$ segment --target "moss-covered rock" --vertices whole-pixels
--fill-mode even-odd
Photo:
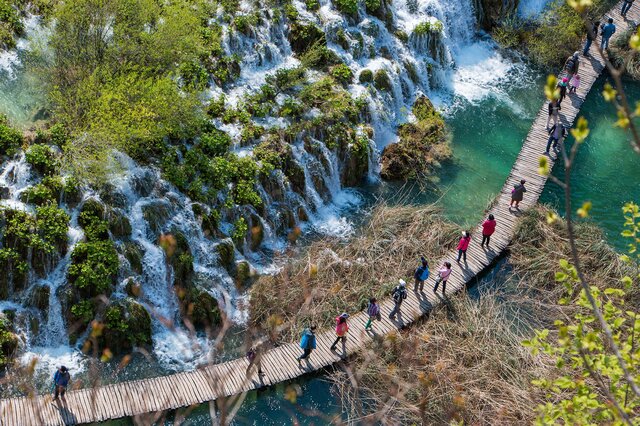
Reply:
[[[123,247],[123,253],[125,257],[128,261],[131,268],[131,272],[136,274],[141,275],[143,271],[142,264],[143,252],[140,246],[133,242],[126,242]]]
[[[386,146],[383,151],[381,161],[381,175],[383,179],[392,180],[412,179],[422,176],[429,176],[442,161],[450,157],[451,153],[448,143],[444,121],[426,97],[420,97],[414,104],[413,112],[416,117],[416,122],[403,124],[399,129],[399,142]]]
[[[228,270],[232,267],[235,257],[235,248],[233,242],[229,237],[219,242],[216,248],[221,264]]]
[[[204,328],[214,328],[220,326],[222,323],[222,314],[217,301],[210,293],[202,289],[193,289],[189,295],[186,304],[186,315],[191,321],[195,327]]]
[[[12,328],[11,323],[5,315],[6,314],[0,314],[0,369],[4,369],[11,361],[19,345],[19,341]]]
[[[360,83],[365,84],[363,83],[368,83],[373,81],[373,73],[370,69],[365,69],[360,72],[358,79],[359,78]]]
[[[109,214],[109,229],[115,238],[127,238],[131,235],[132,229],[129,219],[123,214],[115,210],[111,210]]]
[[[109,348],[113,354],[119,354],[129,352],[136,346],[145,346],[150,345],[152,341],[151,334],[151,317],[147,310],[140,304],[129,299],[113,302],[105,311],[103,321],[104,328],[99,339],[100,349]]]
[[[0,114],[0,155],[14,155],[23,143],[23,138],[21,133],[17,130],[9,126],[6,116]]]
[[[259,276],[258,272],[252,267],[248,261],[244,260],[237,260],[235,266],[235,274],[236,286],[238,290],[242,291],[249,287]]]
[[[308,49],[317,44],[322,45],[326,45],[326,38],[324,33],[321,28],[314,24],[310,23],[306,24],[296,20],[290,27],[288,37],[292,50],[299,55],[305,53]]]
[[[160,200],[156,200],[142,206],[142,213],[144,218],[147,222],[151,230],[155,235],[159,235],[162,231],[166,222],[170,216],[169,206],[164,202]]]
[[[29,296],[28,301],[28,305],[35,307],[44,312],[46,312],[49,306],[49,300],[50,288],[45,285],[35,285],[32,290]]]
[[[392,87],[391,79],[390,79],[388,74],[385,69],[380,68],[376,71],[373,78],[374,87],[379,90],[384,91],[390,91]]]
[[[129,279],[128,279],[125,285],[125,291],[127,295],[135,299],[139,297],[141,293],[141,285],[135,280],[131,278]]]
[[[187,288],[191,286],[194,270],[193,263],[194,259],[191,252],[186,236],[180,231],[175,230],[166,237],[172,240],[171,247],[161,244],[164,248],[169,262],[173,268],[174,274],[174,285],[183,288]]]

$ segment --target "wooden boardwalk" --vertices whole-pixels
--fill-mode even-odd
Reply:
[[[286,344],[264,353],[262,364],[265,374],[261,383],[255,376],[246,380],[245,373],[248,362],[243,358],[190,371],[149,379],[139,380],[67,392],[66,401],[53,404],[49,395],[23,397],[0,400],[0,424],[8,426],[60,425],[96,422],[169,410],[210,401],[297,378],[307,373],[325,368],[342,360],[342,348],[333,353],[329,348],[335,337],[332,329],[317,334],[317,348],[306,362],[299,366],[295,359],[301,352],[297,343]],[[437,264],[431,265],[434,270],[444,261],[450,261],[454,267],[446,289],[451,293],[462,289],[500,255],[507,247],[516,229],[519,216],[508,210],[511,188],[522,179],[527,179],[527,192],[520,206],[523,211],[535,205],[546,183],[546,178],[538,174],[539,159],[546,146],[548,135],[545,129],[547,117],[546,101],[537,115],[509,176],[491,212],[499,223],[491,242],[491,250],[485,250],[480,247],[481,231],[480,224],[473,233],[473,238],[467,253],[468,263],[456,264],[456,253],[451,253]],[[435,275],[433,271],[423,294],[417,295],[411,291],[413,283],[409,283],[409,295],[402,307],[402,315],[394,322],[387,318],[394,305],[390,298],[381,303],[383,321],[373,323],[375,334],[386,334],[413,322],[442,301],[441,297],[432,292]],[[581,86],[576,94],[571,94],[562,103],[561,120],[568,128],[572,125],[586,96],[605,66],[597,58],[594,41],[591,58],[580,57]],[[363,312],[350,317],[350,332],[346,344],[346,352],[354,353],[372,341],[373,333],[363,332],[367,317]],[[619,15],[620,4],[611,12],[618,29],[614,37],[620,35],[629,24]],[[640,19],[640,6],[636,4],[628,14],[628,20]]]

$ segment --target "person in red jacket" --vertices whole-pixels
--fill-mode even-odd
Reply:
[[[481,246],[484,246],[486,242],[487,249],[489,247],[490,237],[495,231],[496,226],[496,222],[493,214],[489,214],[488,219],[482,223],[482,229],[483,227],[482,234],[483,238],[482,241]]]
[[[349,316],[346,312],[335,318],[336,322],[336,330],[335,328],[337,338],[331,346],[331,350],[334,351],[338,343],[338,342],[342,341],[343,344],[346,343],[346,335],[349,328],[347,323],[347,319]]]
[[[465,264],[467,261],[466,256],[466,252],[468,248],[471,238],[471,237],[468,231],[464,231],[457,247],[459,253],[458,255],[457,262],[460,262],[461,258],[465,258],[464,259]]]

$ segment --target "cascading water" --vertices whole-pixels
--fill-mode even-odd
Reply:
[[[440,105],[474,101],[498,92],[501,78],[512,72],[514,66],[503,60],[490,41],[478,41],[475,37],[475,24],[471,1],[419,0],[397,0],[389,7],[394,27],[360,9],[361,20],[356,24],[338,13],[329,0],[321,0],[318,13],[311,13],[301,1],[292,2],[303,20],[316,23],[327,33],[327,44],[349,67],[356,78],[346,88],[354,98],[362,98],[368,107],[367,120],[373,129],[367,148],[366,175],[371,182],[379,179],[378,151],[397,139],[396,127],[412,118],[409,112],[416,97],[425,92]],[[140,274],[124,267],[119,273],[118,286],[110,299],[125,298],[125,285],[130,278],[139,283],[141,290],[139,301],[152,313],[153,345],[155,354],[164,367],[176,370],[190,368],[210,357],[211,347],[206,337],[198,334],[195,344],[189,331],[180,326],[180,309],[174,286],[174,274],[165,252],[158,243],[159,233],[179,232],[186,237],[193,260],[194,282],[217,299],[233,322],[246,322],[248,300],[222,265],[216,249],[221,239],[205,234],[189,199],[161,178],[158,170],[139,166],[125,156],[118,156],[125,173],[111,179],[114,195],[121,200],[115,208],[131,225],[130,239],[115,237],[122,261],[125,242],[134,244],[142,253]],[[355,190],[343,187],[342,173],[345,166],[336,149],[328,147],[317,134],[291,145],[293,158],[304,174],[304,186],[297,193],[293,183],[278,171],[267,181],[255,185],[265,205],[262,215],[252,208],[245,208],[263,231],[262,247],[278,251],[286,246],[282,237],[292,227],[297,226],[320,234],[344,236],[353,233],[353,227],[344,213],[355,210],[363,199]],[[285,19],[263,19],[244,33],[222,24],[223,46],[227,55],[238,55],[241,59],[239,79],[223,88],[214,84],[209,95],[217,98],[224,93],[227,106],[235,106],[265,83],[266,76],[282,68],[290,68],[300,65],[289,44]],[[81,204],[75,208],[66,207],[72,218],[68,234],[69,250],[44,279],[29,284],[49,286],[48,312],[37,336],[32,336],[29,327],[20,327],[25,346],[23,360],[40,357],[49,373],[61,360],[81,371],[81,354],[68,347],[67,330],[61,310],[60,287],[65,284],[72,248],[84,236],[77,224]],[[5,163],[0,174],[0,193],[3,205],[12,208],[29,209],[20,199],[20,194],[35,182],[23,156]],[[216,126],[230,134],[235,142],[234,150],[239,156],[252,155],[252,147],[240,143],[241,126],[215,119]],[[362,70],[384,71],[390,83],[388,89],[357,82]],[[245,248],[245,256],[235,249],[237,259],[249,258],[262,273],[270,271],[270,263],[260,264],[262,257]],[[1,301],[0,307],[28,315],[27,309],[19,302],[21,295],[15,295],[11,302]],[[283,117],[255,118],[256,123],[268,127],[287,127]],[[0,65],[11,73],[20,62],[0,56]],[[220,222],[220,230],[231,230],[230,216]],[[241,11],[248,14],[254,10],[252,5],[241,1]],[[105,198],[88,192],[85,197]],[[276,101],[280,107],[284,99],[280,95]],[[338,41],[337,32],[343,32],[344,38]],[[319,78],[312,72],[310,81]]]

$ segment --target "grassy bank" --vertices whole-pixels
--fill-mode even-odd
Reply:
[[[354,313],[365,308],[369,297],[384,298],[402,277],[409,282],[422,254],[434,264],[446,252],[453,248],[460,231],[457,226],[446,221],[435,206],[414,207],[410,206],[398,207],[378,206],[373,211],[369,222],[359,235],[347,242],[328,240],[315,242],[307,249],[305,254],[286,264],[277,275],[261,277],[251,290],[250,325],[270,334],[274,340],[292,341],[297,339],[301,329],[313,323],[321,327],[330,327],[335,316],[344,311]]]
[[[420,325],[374,342],[354,359],[347,369],[337,372],[333,376],[345,410],[353,421],[379,421],[385,424],[444,424],[454,421],[466,424],[530,424],[536,416],[536,407],[546,401],[544,392],[532,385],[531,380],[556,377],[570,367],[558,367],[544,354],[533,355],[521,342],[534,336],[534,328],[551,327],[556,319],[568,320],[579,308],[572,304],[562,305],[558,303],[561,297],[577,297],[566,293],[565,286],[554,281],[560,258],[566,258],[569,251],[567,235],[562,222],[546,223],[546,209],[539,207],[524,216],[511,246],[509,260],[513,268],[512,274],[506,285],[495,294],[483,294],[479,302],[472,301],[464,294],[453,297],[451,301],[435,311]],[[611,247],[607,245],[599,229],[592,224],[582,223],[577,225],[579,253],[589,282],[601,288],[618,286],[619,279],[629,271]],[[627,293],[627,304],[636,307],[639,299],[637,290]]]

